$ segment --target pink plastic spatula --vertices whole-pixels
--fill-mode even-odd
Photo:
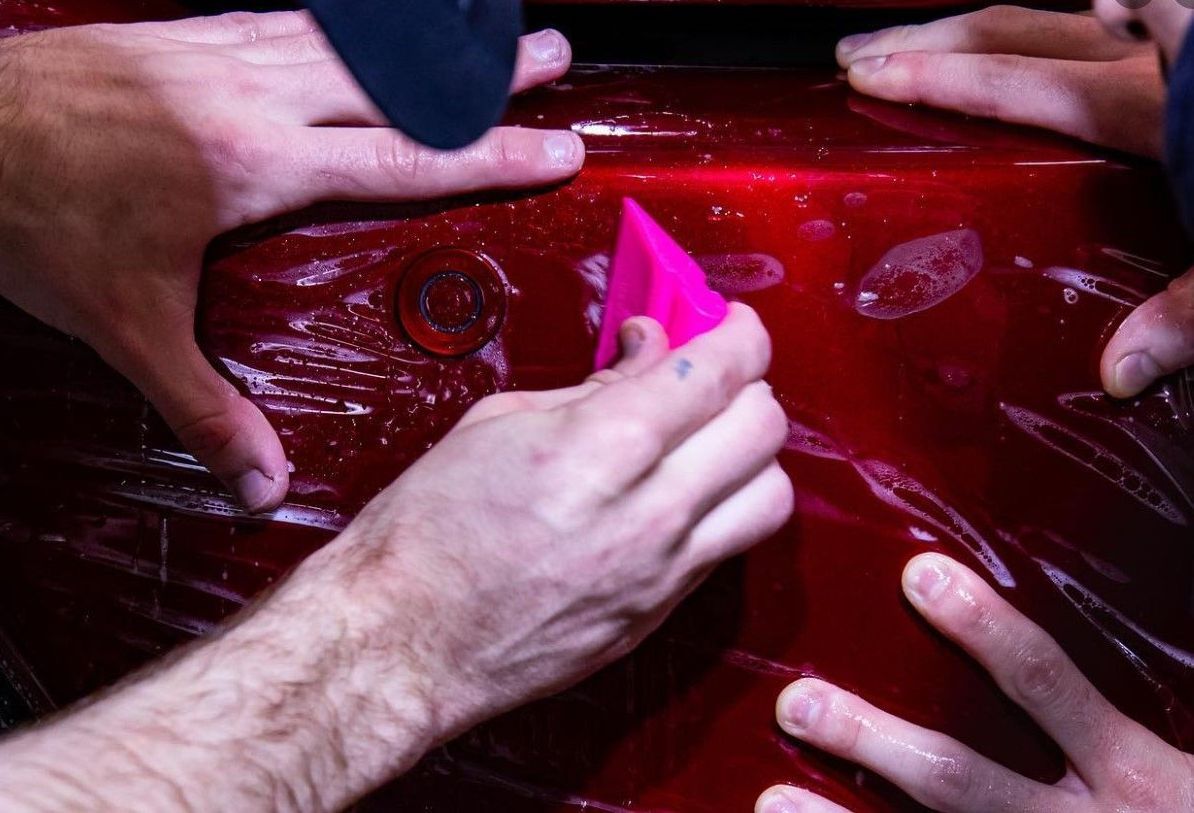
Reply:
[[[618,355],[618,330],[627,318],[644,315],[659,321],[667,334],[670,347],[674,348],[717,326],[727,314],[727,303],[720,295],[708,288],[703,270],[633,199],[624,198],[614,258],[609,273],[606,302],[597,348],[595,363],[597,370],[609,366]]]

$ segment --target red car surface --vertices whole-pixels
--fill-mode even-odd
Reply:
[[[1185,374],[1128,403],[1101,395],[1096,364],[1103,340],[1126,313],[1185,266],[1185,247],[1157,168],[1042,134],[864,99],[851,92],[830,63],[779,69],[579,66],[562,81],[516,102],[510,121],[571,128],[585,137],[590,159],[577,180],[539,192],[416,206],[326,206],[224,237],[212,248],[202,294],[200,342],[277,426],[294,469],[288,502],[270,518],[248,518],[178,445],[138,394],[85,348],[8,307],[1,326],[0,666],[16,690],[7,717],[57,709],[217,625],[346,524],[354,512],[445,432],[472,401],[502,389],[566,386],[589,373],[620,198],[631,194],[699,259],[715,288],[758,309],[774,338],[772,383],[792,422],[782,462],[797,487],[798,513],[781,533],[719,571],[638,651],[578,687],[492,722],[429,756],[416,771],[362,803],[362,809],[745,812],[770,783],[797,782],[860,811],[918,809],[878,777],[785,738],[772,721],[776,693],[796,676],[823,676],[1037,778],[1060,776],[1061,755],[970,660],[927,628],[900,598],[899,570],[916,551],[943,550],[980,569],[1013,602],[1057,637],[1087,674],[1121,708],[1179,747],[1194,745],[1194,545],[1194,393]],[[20,28],[171,13],[158,5],[0,2],[0,24]],[[441,355],[462,336],[466,355]],[[457,307],[481,291],[482,307]]]

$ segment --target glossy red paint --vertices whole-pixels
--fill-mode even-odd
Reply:
[[[774,696],[794,676],[816,674],[860,691],[879,705],[955,735],[1008,765],[1042,778],[1060,774],[1060,756],[972,663],[929,631],[899,597],[899,570],[916,551],[940,549],[971,563],[1062,641],[1078,663],[1119,706],[1179,746],[1194,744],[1194,628],[1190,625],[1194,502],[1194,416],[1189,376],[1127,404],[1099,395],[1096,362],[1103,339],[1128,310],[1184,266],[1185,252],[1157,173],[1061,140],[853,97],[831,71],[581,69],[516,106],[513,121],[575,128],[589,144],[589,164],[575,182],[542,192],[415,207],[327,207],[233,235],[214,246],[203,292],[202,342],[279,427],[294,469],[290,499],[270,522],[244,517],[177,446],[137,395],[81,346],[14,314],[2,320],[0,410],[6,488],[0,498],[0,618],[13,645],[52,703],[65,703],[220,622],[322,542],[446,430],[469,404],[491,391],[573,384],[589,371],[620,199],[631,194],[698,257],[717,290],[757,307],[775,339],[772,381],[792,423],[782,462],[797,486],[799,510],[789,527],[748,555],[725,566],[638,652],[575,689],[504,717],[430,756],[417,771],[364,803],[364,809],[491,810],[748,811],[759,790],[783,780],[814,788],[859,811],[916,808],[873,776],[786,740],[773,725]],[[444,246],[489,256],[505,274],[505,315],[494,340],[478,353],[454,359],[420,352],[395,320],[394,292],[409,259]]]
[[[39,0],[0,0],[0,37],[7,36],[38,29],[92,23],[112,23],[134,22],[150,19],[169,19],[181,16],[184,12],[184,5],[166,0],[92,0],[83,3],[75,0],[62,3]]]

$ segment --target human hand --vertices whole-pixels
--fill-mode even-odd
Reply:
[[[925,104],[967,114],[1052,130],[1096,144],[1155,158],[1161,155],[1165,90],[1155,44],[1128,41],[1112,36],[1093,16],[1033,10],[1011,6],[995,6],[922,25],[903,26],[844,38],[837,47],[837,57],[856,91],[890,101]]]
[[[1163,813],[1194,809],[1194,757],[1170,746],[1148,730],[1119,712],[1089,683],[1051,637],[1008,604],[974,572],[937,553],[914,557],[903,573],[903,588],[911,604],[933,625],[971,654],[1060,747],[1069,761],[1067,773],[1057,784],[1047,785],[1016,774],[942,734],[923,729],[877,709],[856,696],[815,679],[798,680],[782,692],[777,705],[778,722],[786,732],[835,755],[858,762],[896,784],[922,804],[939,811],[1064,811],[1068,813]],[[763,793],[756,806],[757,813],[841,813],[842,808],[802,789],[780,785]]]
[[[340,684],[365,687],[379,699],[397,685],[395,708],[414,695],[427,705],[439,741],[504,710],[572,684],[629,651],[723,559],[737,554],[778,529],[793,510],[791,484],[775,460],[788,432],[786,417],[761,378],[768,367],[771,343],[753,310],[734,304],[722,326],[669,353],[660,325],[643,317],[628,321],[621,332],[627,355],[619,365],[574,388],[540,393],[509,392],[481,400],[446,437],[368,506],[334,543],[316,553],[294,576],[295,590],[317,583],[321,613],[345,613],[354,675]],[[358,724],[371,730],[380,725],[376,716]],[[354,753],[351,759],[362,765],[370,755]]]
[[[1116,330],[1101,356],[1100,371],[1104,388],[1113,396],[1123,398],[1135,396],[1163,376],[1179,371],[1194,364],[1194,269],[1169,283],[1165,290],[1153,296],[1129,314]]]
[[[162,23],[95,25],[32,33],[0,41],[0,241],[0,294],[40,319],[87,342],[144,392],[183,443],[253,511],[278,506],[288,489],[287,463],[279,439],[261,412],[211,366],[195,342],[194,319],[203,253],[211,239],[221,232],[326,199],[404,200],[432,198],[483,189],[549,184],[573,175],[584,161],[583,145],[575,134],[498,127],[473,146],[449,154],[422,148],[390,129],[333,53],[307,13],[283,12],[267,14],[235,14]],[[548,31],[521,39],[513,92],[558,78],[570,65],[570,48],[561,35]]]

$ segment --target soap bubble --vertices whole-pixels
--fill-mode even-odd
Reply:
[[[972,229],[961,229],[908,241],[891,249],[861,278],[854,308],[861,314],[878,319],[896,319],[931,308],[961,290],[982,269],[983,251],[979,234]]]
[[[778,259],[770,255],[759,253],[744,253],[740,254],[722,254],[698,256],[696,260],[706,273],[710,286],[721,293],[738,294],[754,292],[769,288],[782,282],[785,276],[784,266]]]
[[[831,221],[822,219],[808,221],[800,225],[797,231],[799,238],[810,241],[821,241],[833,237],[836,232],[836,227]]]

